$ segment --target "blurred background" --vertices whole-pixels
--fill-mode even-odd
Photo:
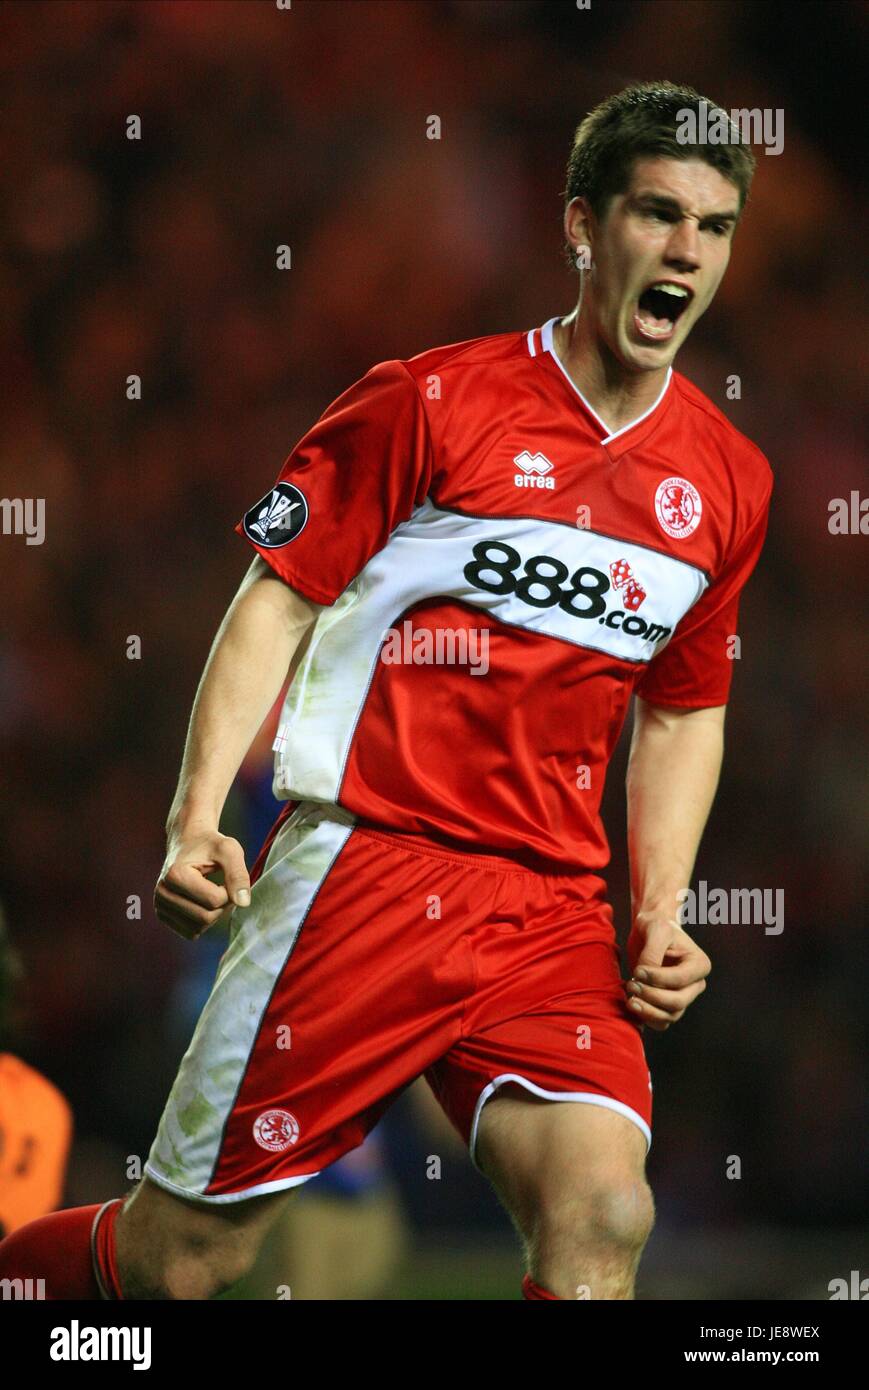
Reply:
[[[189,945],[155,920],[152,901],[191,703],[214,633],[253,555],[232,529],[324,407],[375,362],[486,334],[528,329],[574,307],[577,283],[561,261],[561,190],[574,127],[592,105],[629,82],[663,77],[691,84],[726,108],[782,108],[784,151],[759,158],[752,196],[722,291],[675,363],[769,456],[776,478],[768,542],[741,608],[742,660],[734,678],[723,780],[694,875],[712,885],[784,889],[784,932],[749,925],[694,929],[714,961],[709,990],[674,1030],[645,1034],[656,1097],[649,1170],[659,1216],[641,1268],[638,1298],[829,1298],[829,1280],[869,1271],[866,835],[867,780],[866,536],[829,533],[830,499],[869,495],[862,431],[865,329],[863,143],[866,5],[736,0],[593,0],[590,8],[528,0],[294,0],[287,10],[268,0],[102,0],[98,3],[6,3],[0,16],[4,116],[0,126],[0,361],[5,387],[0,428],[0,496],[45,499],[45,542],[0,534],[0,892],[6,935],[2,1049],[42,1075],[69,1105],[74,1128],[56,1204],[77,1206],[126,1192],[147,1149],[224,944],[218,937]],[[307,1187],[246,1296],[272,1297],[279,1281],[307,1298],[518,1298],[523,1261],[507,1217],[427,1100],[412,1089],[343,1169]],[[278,808],[270,796],[272,718],[247,757],[221,823],[254,857]],[[623,942],[629,925],[623,786],[629,724],[611,770],[604,813],[614,853],[609,878]],[[277,246],[291,247],[291,269],[276,269]],[[427,1177],[429,1154],[442,1155],[441,1179]],[[430,115],[441,117],[442,139],[425,138]],[[129,375],[141,376],[141,400],[127,399]],[[741,1179],[726,1178],[728,1156],[741,1157]],[[127,659],[129,635],[141,637],[141,659]],[[129,116],[141,117],[141,139],[127,139]]]

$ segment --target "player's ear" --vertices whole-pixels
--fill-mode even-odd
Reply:
[[[567,241],[575,248],[583,245],[592,246],[592,231],[593,215],[589,202],[583,197],[577,196],[570,200],[565,209],[564,220],[564,231]]]

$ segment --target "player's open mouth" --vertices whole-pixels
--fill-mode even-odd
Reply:
[[[663,280],[655,282],[646,288],[639,297],[637,310],[634,315],[634,324],[640,335],[646,339],[664,342],[672,336],[678,321],[694,296],[690,287],[674,281]]]

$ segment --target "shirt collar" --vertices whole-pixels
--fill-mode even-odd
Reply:
[[[600,443],[613,455],[620,454],[646,436],[658,423],[658,419],[654,417],[666,399],[668,404],[673,370],[669,367],[659,396],[650,407],[634,420],[614,431],[601,418],[579,390],[566,370],[555,350],[553,335],[554,326],[563,316],[555,315],[539,328],[530,330],[527,336],[528,354],[533,357],[543,356],[546,361],[550,360],[601,434]],[[644,422],[647,426],[639,436],[632,433]],[[625,439],[630,432],[631,439]]]

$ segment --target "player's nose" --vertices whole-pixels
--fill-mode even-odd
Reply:
[[[673,229],[667,242],[665,258],[669,266],[683,271],[696,270],[700,265],[700,237],[697,223],[685,217]]]

